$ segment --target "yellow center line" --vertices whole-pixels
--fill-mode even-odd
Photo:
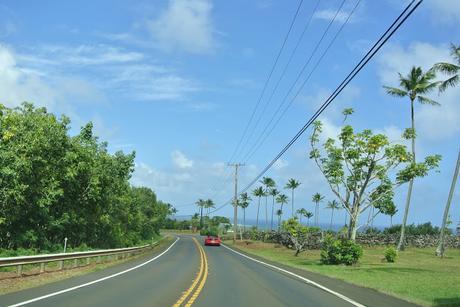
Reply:
[[[206,254],[204,250],[200,244],[199,247],[204,257],[204,274],[202,279],[199,285],[189,300],[185,306],[188,307],[192,305],[199,295],[203,288],[207,279],[208,273],[208,266]]]
[[[191,238],[194,240],[195,245],[196,245],[200,255],[200,269],[196,277],[193,281],[192,284],[188,290],[184,292],[177,302],[172,306],[176,307],[179,307],[185,300],[190,294],[194,289],[200,280],[202,276],[204,270],[205,256],[204,252],[198,242],[195,238]]]

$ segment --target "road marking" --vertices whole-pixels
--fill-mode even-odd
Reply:
[[[208,266],[206,254],[204,250],[200,244],[196,239],[197,238],[192,237],[193,240],[197,248],[200,255],[200,268],[199,272],[194,280],[188,290],[184,292],[177,302],[172,307],[178,307],[190,296],[189,299],[185,305],[186,307],[190,307],[194,302],[197,298],[202,290],[207,279],[208,273]],[[193,292],[191,296],[190,295]]]
[[[198,287],[195,291],[194,293],[185,306],[188,307],[192,306],[192,305],[199,295],[203,288],[206,282],[208,274],[208,266],[206,254],[203,248],[198,242],[195,238],[193,238],[198,245],[203,255],[204,259],[204,274],[202,279]]]
[[[68,292],[81,288],[95,284],[115,277],[126,273],[139,268],[157,259],[166,253],[177,243],[180,238],[178,236],[176,239],[165,251],[151,259],[145,262],[128,269],[93,281],[76,286],[55,292],[42,296],[15,304],[9,306],[12,307],[21,306],[55,296]]]
[[[198,273],[188,290],[184,292],[177,302],[172,306],[174,307],[179,307],[185,300],[190,294],[194,289],[200,280],[204,270],[204,258],[201,250],[195,238],[192,238],[199,252],[200,256],[200,268]]]
[[[241,256],[266,266],[277,270],[287,274],[295,277],[303,281],[308,284],[312,285],[323,290],[344,300],[355,306],[360,307],[366,307],[365,305],[361,304],[346,296],[332,290],[322,285],[304,277],[289,271],[273,265],[264,262],[251,257],[237,251],[223,244],[222,245],[223,247]]]

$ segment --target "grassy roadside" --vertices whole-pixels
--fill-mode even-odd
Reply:
[[[93,261],[90,265],[86,265],[86,261],[83,259],[79,267],[73,268],[69,265],[63,270],[58,270],[56,263],[51,263],[47,265],[45,273],[39,274],[39,265],[30,266],[29,268],[25,267],[24,274],[21,278],[16,277],[15,271],[0,272],[0,295],[18,291],[66,279],[72,277],[79,276],[104,269],[122,263],[144,256],[146,253],[123,259],[105,262],[97,264]],[[158,240],[161,240],[158,245],[153,248],[153,250],[158,249],[173,242],[174,237],[167,236]]]
[[[254,242],[247,243],[243,242],[237,242],[237,248],[254,255],[289,266],[326,275],[358,285],[375,289],[382,292],[399,297],[412,302],[427,306],[460,306],[460,250],[448,250],[446,258],[440,259],[434,256],[434,248],[419,249],[415,248],[410,248],[399,254],[396,263],[387,263],[382,261],[384,248],[380,247],[365,249],[363,257],[356,267],[321,265],[320,260],[320,251],[312,250],[295,257],[293,251],[270,243]],[[232,241],[225,242],[232,247]]]

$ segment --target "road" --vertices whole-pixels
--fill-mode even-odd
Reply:
[[[8,306],[32,300],[28,305],[33,306],[168,306],[321,306],[353,306],[350,302],[315,286],[310,285],[300,279],[244,257],[224,247],[204,247],[198,237],[183,235],[171,246],[150,255],[97,272],[18,292],[0,296],[0,306]],[[376,306],[383,306],[382,301],[375,301],[371,296],[370,301],[374,301]],[[394,304],[393,300],[388,304]]]

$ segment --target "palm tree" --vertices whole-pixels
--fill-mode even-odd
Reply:
[[[448,87],[455,87],[460,81],[460,46],[456,46],[453,44],[451,44],[451,54],[454,59],[454,63],[441,62],[434,65],[433,68],[435,71],[442,72],[450,77],[446,80],[441,82],[439,86],[440,92],[444,92]]]
[[[342,208],[340,207],[339,203],[335,200],[331,201],[329,201],[326,207],[327,209],[331,209],[331,216],[330,227],[329,227],[332,231],[332,227],[334,212],[334,210],[338,210]]]
[[[256,197],[258,197],[257,215],[256,216],[256,228],[258,228],[259,220],[259,211],[260,207],[261,197],[265,196],[265,192],[262,186],[259,187],[253,190],[252,194]]]
[[[315,215],[314,213],[315,219],[315,226],[318,226],[319,218],[318,220],[319,210],[319,203],[323,201],[324,200],[324,196],[323,196],[319,193],[315,193],[312,198],[312,200],[315,204]]]
[[[283,194],[279,194],[276,198],[276,202],[281,205],[281,207],[279,211],[281,211],[281,215],[278,216],[278,230],[280,227],[283,209],[283,205],[287,203],[288,202],[288,198],[287,196]]]
[[[260,181],[265,187],[264,193],[265,199],[265,225],[267,229],[268,227],[268,196],[271,189],[271,188],[275,187],[276,183],[275,182],[272,178],[266,177],[262,177],[264,178]]]
[[[273,230],[273,224],[274,212],[275,198],[279,193],[279,192],[276,188],[272,188],[269,193],[272,197],[273,202],[272,202],[271,219],[270,230]]]
[[[292,194],[291,195],[292,216],[293,218],[295,213],[294,204],[294,190],[301,184],[300,182],[295,180],[296,179],[291,178],[291,180],[290,178],[285,186],[285,189],[291,189]]]
[[[421,104],[439,105],[439,103],[424,96],[422,96],[432,91],[439,86],[439,82],[433,81],[436,77],[434,70],[431,69],[424,73],[420,67],[416,67],[414,66],[406,77],[399,74],[399,79],[400,87],[398,88],[384,86],[388,94],[398,97],[408,97],[410,102],[411,114],[411,129],[407,129],[405,134],[411,139],[412,147],[412,155],[413,163],[416,163],[415,139],[416,135],[415,127],[414,108],[414,101],[417,99]],[[413,178],[409,183],[408,192],[406,200],[404,215],[401,230],[400,239],[397,248],[399,250],[404,250],[404,242],[405,228],[407,220],[410,204],[413,185]]]
[[[306,218],[307,216],[307,226],[309,226],[309,221],[312,216],[313,218],[313,213],[309,211],[306,211],[304,215]]]
[[[195,204],[197,205],[200,210],[200,228],[204,227],[203,226],[203,221],[202,223],[203,217],[203,209],[205,206],[205,200],[201,199],[199,199]]]
[[[299,222],[302,223],[302,216],[305,216],[306,209],[302,208],[301,208],[297,210],[296,211],[296,215],[299,216]]]
[[[282,209],[277,209],[276,214],[278,217],[278,231],[280,230],[281,218],[283,213]]]
[[[398,211],[395,206],[391,207],[390,211],[386,213],[389,215],[390,215],[390,227],[394,226],[393,225],[392,219],[393,217]]]
[[[249,206],[251,199],[247,192],[240,194],[240,200],[238,203],[238,204],[243,210],[243,232],[245,232],[245,209]]]
[[[204,206],[207,210],[206,216],[209,216],[210,210],[211,208],[215,208],[215,204],[214,203],[211,199],[208,199],[204,201]]]

